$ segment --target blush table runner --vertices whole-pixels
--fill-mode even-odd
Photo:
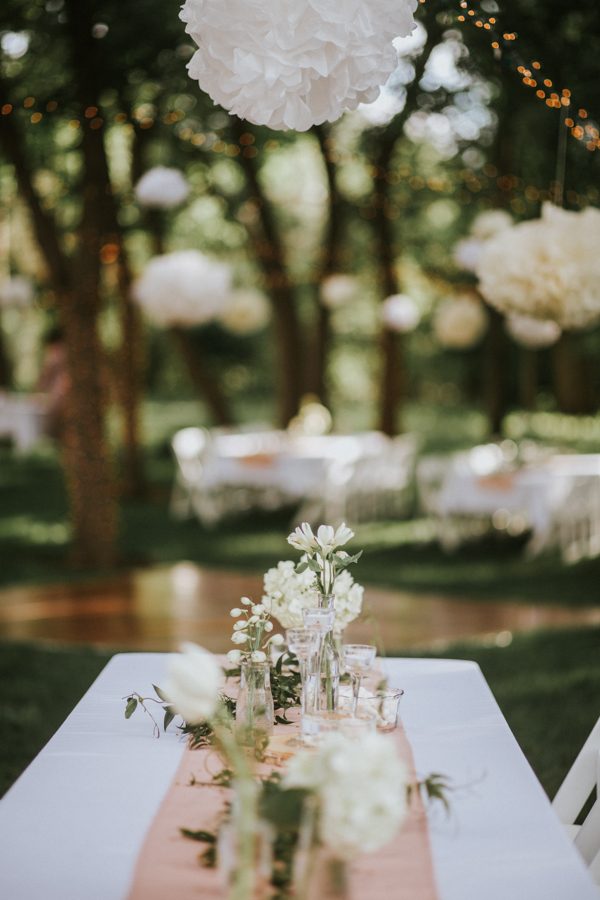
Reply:
[[[215,832],[218,828],[222,811],[230,791],[212,784],[212,777],[222,766],[216,752],[210,749],[191,750],[186,747],[180,766],[148,833],[136,866],[133,883],[128,900],[162,900],[171,894],[181,900],[221,898],[225,895],[218,871],[201,866],[199,857],[206,846],[183,836],[179,829],[185,828]],[[351,896],[357,900],[367,897],[372,900],[438,900],[426,817],[420,797],[414,791],[408,816],[396,838],[378,852],[362,856],[351,865]],[[410,773],[411,780],[416,780],[412,751],[403,729],[398,729],[387,738],[396,741],[399,753]],[[275,734],[297,733],[297,726],[276,726]]]

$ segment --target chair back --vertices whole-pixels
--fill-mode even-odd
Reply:
[[[559,818],[564,825],[570,826],[574,824],[595,790],[596,797],[581,826],[577,830],[574,842],[588,865],[592,863],[600,852],[600,802],[598,798],[598,787],[600,783],[600,718],[595,725],[557,793],[552,804]]]

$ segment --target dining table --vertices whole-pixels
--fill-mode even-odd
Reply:
[[[174,726],[158,739],[153,736],[152,724],[141,709],[128,721],[124,716],[124,699],[133,691],[151,695],[152,685],[164,683],[169,653],[121,653],[113,657],[59,729],[0,802],[0,897],[9,900],[125,900],[129,895],[137,861],[148,831],[179,767],[186,743]],[[400,716],[419,778],[435,771],[450,779],[449,813],[439,803],[427,807],[427,823],[438,900],[598,900],[600,894],[513,735],[478,665],[469,660],[394,658],[380,661],[392,686],[404,689]],[[193,890],[189,898],[204,895]]]

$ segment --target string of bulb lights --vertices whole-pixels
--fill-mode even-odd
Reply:
[[[512,31],[502,31],[496,15],[488,15],[472,0],[459,0],[460,11],[456,16],[457,21],[485,31],[489,34],[491,47],[497,57],[501,58],[504,51],[524,85],[534,90],[534,95],[549,108],[561,110],[564,124],[572,137],[582,144],[589,151],[600,149],[600,131],[596,123],[590,120],[588,111],[583,107],[576,108],[570,88],[565,87],[555,91],[552,78],[544,76],[542,63],[538,60],[527,62],[520,54],[518,48],[519,33]],[[242,135],[238,144],[224,141],[217,136],[215,140],[209,140],[206,134],[188,126],[177,133],[181,139],[204,149],[234,157],[241,154],[249,159],[258,155],[258,148],[254,146],[254,136],[250,133]],[[128,124],[144,130],[152,129],[156,123],[155,112],[150,105],[142,105],[130,116],[123,112],[117,112],[110,119],[115,124]],[[20,104],[24,110],[30,110],[30,123],[37,126],[47,115],[59,111],[59,103],[55,98],[39,104],[35,97],[28,95]],[[86,124],[92,130],[103,128],[108,118],[95,106],[88,106],[80,117],[72,113],[67,125],[75,130]],[[172,110],[161,116],[162,123],[169,126],[177,126],[186,115],[182,110]],[[18,107],[10,102],[0,103],[0,115],[7,116],[15,112]],[[268,151],[275,149],[280,145],[276,140],[268,140],[263,147]],[[427,0],[419,0],[421,5]]]

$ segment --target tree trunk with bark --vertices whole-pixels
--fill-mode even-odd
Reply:
[[[276,345],[277,363],[278,415],[280,426],[285,427],[297,412],[305,384],[301,337],[293,287],[287,271],[285,255],[274,214],[261,186],[253,153],[246,152],[251,149],[241,139],[244,134],[252,132],[248,125],[232,116],[231,127],[232,135],[240,147],[240,154],[237,158],[245,174],[250,200],[256,204],[262,233],[258,238],[250,228],[249,233],[259,263],[262,269],[265,285],[272,304],[274,333]]]

